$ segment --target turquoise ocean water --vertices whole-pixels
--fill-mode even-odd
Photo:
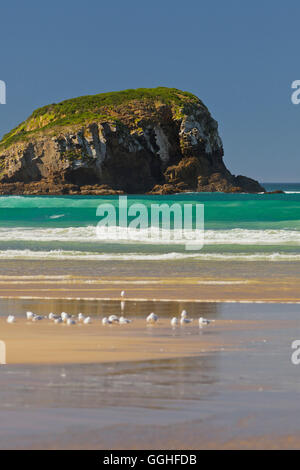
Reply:
[[[145,236],[140,235],[138,240],[125,240],[113,241],[110,236],[105,240],[99,240],[96,233],[96,226],[100,218],[95,214],[99,203],[110,203],[117,207],[118,197],[70,196],[49,197],[31,196],[0,196],[0,259],[103,260],[184,260],[189,258],[203,260],[220,260],[279,261],[300,260],[300,184],[265,184],[266,190],[283,189],[287,193],[270,195],[254,194],[193,193],[162,197],[154,196],[128,196],[128,204],[139,202],[149,207],[153,203],[178,203],[182,206],[190,202],[204,203],[205,217],[205,246],[199,251],[186,251],[184,244],[172,239],[167,242],[152,242]]]

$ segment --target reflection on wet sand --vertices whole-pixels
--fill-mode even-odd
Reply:
[[[126,363],[70,365],[64,366],[12,366],[8,369],[3,369],[0,376],[0,409],[25,407],[26,409],[60,407],[82,408],[125,407],[131,406],[142,407],[147,403],[147,408],[171,408],[173,403],[182,400],[198,400],[212,395],[214,386],[218,380],[217,367],[218,357],[216,356],[196,358],[178,358],[167,360],[145,361]]]
[[[91,315],[101,317],[121,313],[120,301],[95,300],[77,299],[58,299],[54,298],[48,299],[16,299],[0,299],[0,317],[12,314],[18,316],[24,317],[26,311],[32,311],[41,315],[46,315],[51,312],[59,314],[63,311],[67,312],[72,315],[77,315],[80,311],[85,315]],[[145,318],[151,311],[155,311],[160,317],[169,318],[173,316],[179,315],[182,310],[186,308],[191,316],[198,317],[204,312],[210,317],[217,318],[221,308],[219,304],[215,303],[206,303],[180,302],[172,301],[168,302],[150,301],[141,301],[137,302],[128,300],[125,300],[124,315],[131,317]]]

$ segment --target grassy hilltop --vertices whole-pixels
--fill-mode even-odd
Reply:
[[[203,103],[196,96],[191,93],[182,91],[175,88],[159,87],[155,88],[142,88],[119,91],[83,96],[44,106],[35,110],[30,117],[4,136],[0,143],[0,148],[6,148],[17,141],[27,140],[33,133],[47,129],[82,124],[93,121],[122,121],[125,109],[129,102],[139,103],[155,105],[155,103],[161,103],[171,105],[179,111],[185,104],[198,103],[205,107]]]

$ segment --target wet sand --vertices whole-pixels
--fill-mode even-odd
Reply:
[[[217,308],[206,309],[206,303],[192,303],[169,302],[143,301],[137,302],[125,300],[124,313],[132,322],[126,325],[113,324],[106,326],[102,325],[101,319],[113,313],[120,315],[120,301],[104,301],[48,300],[17,300],[1,300],[3,309],[9,314],[15,314],[16,322],[8,325],[5,317],[0,318],[0,339],[6,343],[6,358],[8,364],[73,364],[121,362],[162,359],[177,357],[191,357],[214,351],[245,349],[246,345],[243,340],[243,335],[252,333],[257,336],[267,331],[279,331],[286,326],[287,319],[279,318],[270,320],[266,317],[258,319],[240,316],[229,319],[219,319]],[[76,325],[56,324],[47,318],[37,322],[28,321],[24,316],[27,309],[46,317],[51,311],[57,314],[66,311],[74,316]],[[172,327],[170,321],[173,316],[180,317],[180,313],[183,308],[188,309],[192,322],[183,326]],[[156,325],[147,325],[146,316],[153,310],[160,316]],[[92,317],[92,324],[85,325],[77,320],[77,315],[80,311]],[[199,327],[198,318],[203,315],[203,309],[210,320],[210,325]],[[289,318],[288,325],[296,328],[300,323],[295,319],[293,326]]]
[[[52,298],[73,299],[93,299],[120,300],[120,290],[126,289],[126,299],[131,300],[166,301],[170,300],[204,302],[236,302],[241,301],[284,302],[300,302],[299,279],[295,278],[284,279],[275,277],[271,280],[221,277],[216,278],[202,277],[177,277],[167,278],[145,277],[132,277],[86,278],[71,276],[62,278],[58,280],[51,276],[34,277],[20,276],[8,276],[4,278],[0,276],[0,298],[40,298],[48,299]]]
[[[177,357],[197,356],[201,353],[231,346],[229,339],[219,340],[203,337],[195,319],[194,326],[179,327],[175,329],[171,328],[169,319],[162,319],[156,326],[147,326],[144,319],[134,319],[130,325],[120,325],[102,326],[99,318],[90,325],[79,324],[70,326],[62,324],[56,325],[52,322],[45,320],[35,323],[20,319],[14,324],[7,324],[5,320],[1,318],[0,322],[1,340],[6,342],[8,364],[75,364],[117,362],[162,359]],[[216,329],[233,329],[234,325],[220,322]],[[238,322],[235,329],[249,327],[249,322]],[[215,325],[209,326],[212,330]]]
[[[198,319],[194,319],[191,324],[174,328],[170,324],[170,319],[160,319],[156,325],[147,326],[144,319],[133,319],[131,324],[103,326],[99,319],[95,319],[93,324],[85,325],[78,323],[72,326],[63,324],[57,325],[45,319],[39,322],[34,323],[18,318],[15,324],[7,324],[5,319],[0,319],[1,340],[6,343],[6,360],[8,364],[74,364],[120,362],[176,358],[198,356],[204,353],[218,351],[244,349],[245,345],[235,336],[238,332],[263,331],[274,328],[278,329],[282,328],[282,321],[278,320],[275,324],[268,321],[233,320],[227,321],[221,320],[213,321],[210,325],[199,328]]]
[[[67,299],[112,299],[119,300],[120,291],[125,289],[129,300],[168,300],[201,302],[244,301],[284,302],[300,302],[299,280],[300,276],[300,262],[245,262],[240,261],[228,262],[219,262],[167,261],[159,263],[155,261],[107,261],[29,260],[0,260],[0,298],[10,298],[19,297],[28,298]]]

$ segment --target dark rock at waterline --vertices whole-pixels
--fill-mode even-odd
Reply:
[[[274,194],[284,194],[286,193],[282,190],[276,190],[272,191],[266,191],[263,193],[268,195]]]

